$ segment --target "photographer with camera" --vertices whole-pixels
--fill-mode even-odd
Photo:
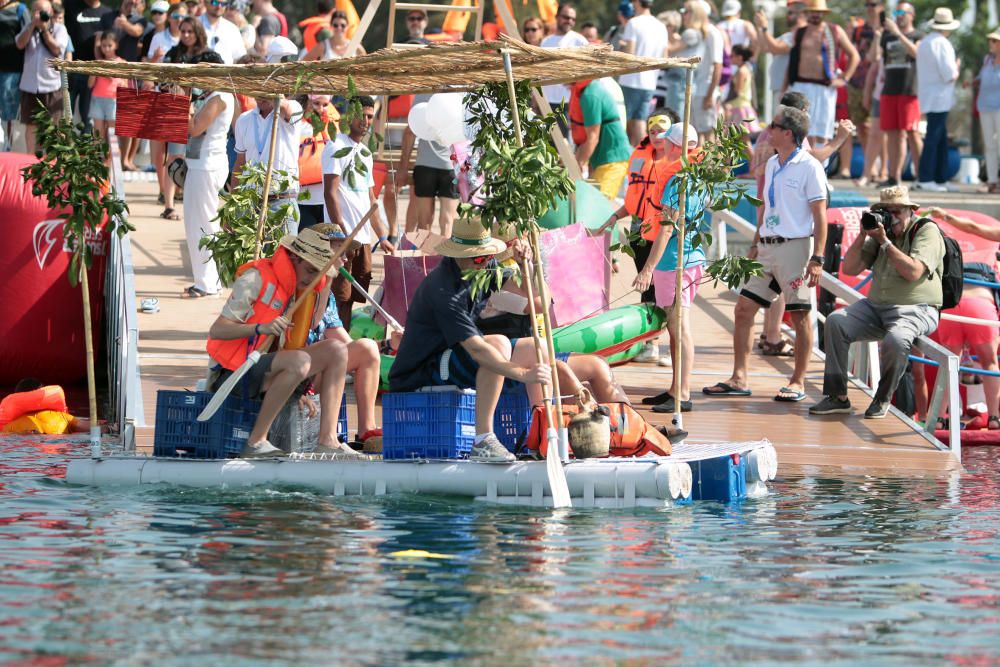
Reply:
[[[847,393],[848,351],[851,342],[881,340],[880,357],[882,376],[874,398],[863,416],[874,419],[884,417],[906,366],[912,343],[919,336],[933,332],[938,326],[940,308],[943,302],[942,279],[945,250],[944,238],[936,224],[923,224],[913,230],[920,220],[914,213],[918,205],[909,200],[909,189],[903,185],[881,189],[880,202],[862,215],[862,229],[845,253],[840,272],[846,275],[856,275],[865,269],[871,269],[873,276],[867,297],[827,316],[824,335],[826,355],[823,392],[827,397],[809,409],[810,414],[821,415],[852,412]]]
[[[33,155],[36,147],[34,124],[34,116],[42,106],[56,120],[62,117],[61,75],[47,63],[49,59],[62,57],[69,39],[65,26],[52,20],[52,7],[49,0],[36,0],[32,6],[32,19],[16,37],[16,46],[25,52],[20,88],[22,92],[20,114],[21,120],[25,127],[26,152]]]

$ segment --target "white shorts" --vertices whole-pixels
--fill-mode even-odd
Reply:
[[[796,82],[788,90],[800,92],[807,98],[809,105],[808,114],[810,118],[810,128],[807,135],[813,137],[821,137],[829,140],[833,138],[835,126],[837,92],[835,88],[813,83]]]

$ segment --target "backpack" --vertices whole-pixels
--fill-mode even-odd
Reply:
[[[941,310],[953,308],[960,302],[964,286],[964,266],[962,250],[957,241],[947,235],[937,227],[943,239],[945,248],[943,260],[943,265],[940,275],[942,283],[942,303]],[[911,247],[916,234],[926,224],[937,224],[927,218],[919,218],[912,227],[909,236],[909,240]]]

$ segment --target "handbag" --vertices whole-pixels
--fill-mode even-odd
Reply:
[[[188,142],[188,123],[190,104],[190,97],[166,92],[119,87],[116,93],[116,134],[120,136],[183,144]]]

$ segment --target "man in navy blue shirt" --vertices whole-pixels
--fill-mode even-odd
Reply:
[[[420,284],[409,307],[404,335],[390,373],[390,391],[414,391],[424,386],[447,385],[477,389],[476,436],[470,458],[482,461],[511,461],[515,458],[499,441],[492,431],[494,413],[506,377],[527,384],[549,384],[551,379],[550,365],[536,363],[533,340],[521,340],[513,353],[510,339],[501,335],[483,335],[476,322],[493,290],[489,287],[473,298],[471,282],[464,279],[462,273],[471,269],[492,269],[496,267],[494,257],[507,249],[507,243],[493,238],[480,222],[461,219],[455,222],[451,238],[440,243],[434,250],[445,258]],[[516,260],[524,259],[531,251],[521,240],[513,240],[510,246]]]

